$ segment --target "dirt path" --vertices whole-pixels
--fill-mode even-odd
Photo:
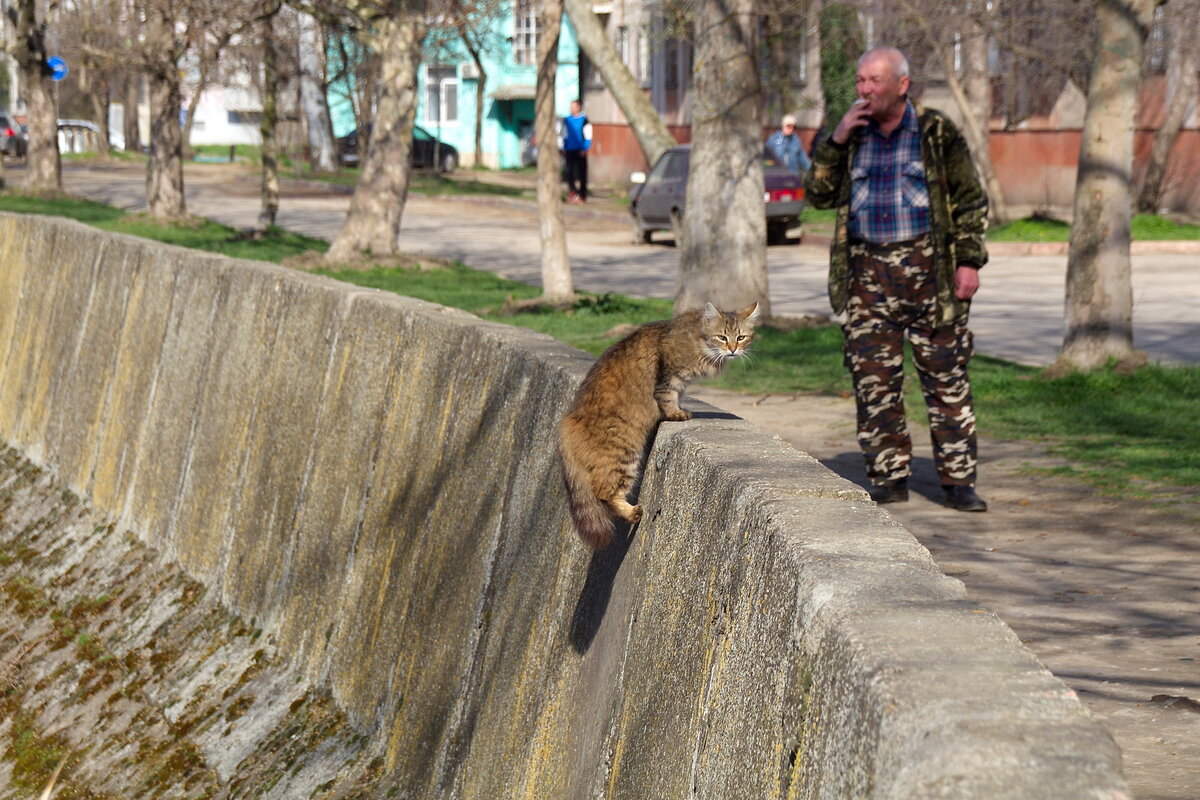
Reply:
[[[991,504],[986,514],[966,514],[941,507],[926,425],[912,425],[916,456],[911,501],[886,508],[929,549],[945,573],[964,581],[971,595],[993,609],[1051,670],[1075,690],[1092,714],[1108,728],[1123,750],[1126,774],[1137,800],[1195,800],[1200,797],[1200,527],[1200,506],[1170,512],[1147,503],[1110,499],[1080,485],[1029,475],[1026,467],[1051,465],[1056,461],[1023,442],[982,441],[979,491]],[[807,452],[847,479],[865,485],[862,462],[855,439],[853,400],[827,397],[754,397],[698,387],[691,395],[742,417]]]

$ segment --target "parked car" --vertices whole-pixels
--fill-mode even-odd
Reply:
[[[690,160],[690,145],[672,147],[662,155],[648,174],[637,172],[631,176],[632,188],[629,202],[636,240],[649,244],[653,231],[672,230],[678,240],[682,224]],[[766,153],[764,157],[764,208],[766,219],[768,244],[785,243],[788,229],[798,224],[804,205],[803,174],[797,175],[777,164],[773,157]]]
[[[0,111],[0,154],[23,159],[27,151],[27,141],[19,124],[12,115],[5,111]]]
[[[76,153],[97,150],[97,144],[102,133],[100,126],[96,123],[88,120],[70,119],[59,119],[57,123],[59,146],[59,151],[63,153]],[[124,150],[125,144],[123,134],[110,126],[108,135],[110,148]]]
[[[436,164],[437,170],[444,173],[453,172],[460,162],[458,150],[453,146],[437,139],[420,126],[414,126],[412,157],[413,167],[419,169],[432,169]],[[358,131],[354,130],[348,134],[337,139],[339,159],[344,166],[357,166],[359,162]]]

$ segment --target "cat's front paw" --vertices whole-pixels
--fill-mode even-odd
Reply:
[[[665,413],[665,419],[669,421],[686,421],[692,419],[693,415],[689,412],[679,409],[678,410],[670,411]]]
[[[643,517],[644,512],[642,505],[637,505],[632,508],[625,520],[631,524],[637,524]]]

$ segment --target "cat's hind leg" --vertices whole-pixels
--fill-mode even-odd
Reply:
[[[642,506],[629,504],[628,497],[639,478],[639,462],[635,460],[631,463],[626,463],[609,475],[601,492],[597,492],[597,497],[608,506],[614,516],[629,524],[635,524],[641,520],[643,515]]]

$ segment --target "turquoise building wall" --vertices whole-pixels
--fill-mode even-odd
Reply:
[[[522,135],[531,133],[534,117],[533,91],[536,85],[537,64],[516,64],[513,55],[513,18],[511,13],[497,21],[496,45],[482,54],[486,75],[482,138],[484,165],[493,168],[512,168],[520,166]],[[429,38],[441,42],[434,48],[427,47],[419,73],[417,124],[438,138],[458,148],[461,164],[472,165],[475,152],[476,88],[480,80],[472,75],[473,62],[458,38],[435,30]],[[556,80],[556,116],[566,116],[571,100],[582,96],[580,74],[578,40],[569,19],[564,16],[559,46],[559,61]],[[427,84],[430,68],[453,69],[457,82],[457,119],[449,123],[429,121]],[[335,136],[341,136],[353,130],[355,123],[345,90],[331,86],[328,98]]]

